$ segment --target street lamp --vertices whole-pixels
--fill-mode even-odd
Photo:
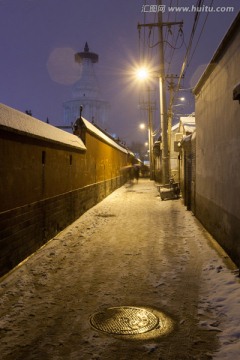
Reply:
[[[139,126],[140,129],[142,130],[146,128],[146,127],[145,123],[141,123]]]
[[[145,67],[140,67],[142,68],[138,68],[136,71],[136,74],[137,78],[141,80],[145,80],[145,79],[149,78],[149,70]]]

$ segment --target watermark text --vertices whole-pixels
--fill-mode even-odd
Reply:
[[[234,7],[222,6],[216,7],[204,5],[199,7],[194,5],[190,6],[176,6],[156,5],[142,5],[142,9],[141,12],[150,13],[156,13],[160,12],[165,13],[166,11],[171,12],[194,12],[192,13],[201,12],[224,13],[225,12],[234,12],[235,8]]]

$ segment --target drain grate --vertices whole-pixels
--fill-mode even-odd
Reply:
[[[159,318],[151,312],[144,308],[130,307],[125,306],[123,307],[115,307],[109,308],[101,312],[96,313],[91,316],[90,321],[91,325],[96,329],[103,332],[111,334],[120,335],[130,335],[143,334],[152,330],[160,327]]]

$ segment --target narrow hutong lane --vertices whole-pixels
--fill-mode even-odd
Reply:
[[[193,359],[211,359],[220,346],[218,336],[221,324],[214,306],[207,300],[210,289],[206,272],[215,271],[217,275],[221,271],[229,271],[222,260],[224,255],[219,255],[210,245],[207,233],[190,212],[186,211],[181,200],[161,201],[154,183],[148,180],[140,179],[139,183],[132,186],[123,186],[82,216],[16,269],[5,277],[0,283],[1,303],[0,335],[1,339],[0,347],[1,359],[5,360],[52,359],[115,360],[162,359],[170,360]],[[146,336],[119,336],[102,332],[91,326],[90,319],[92,315],[109,308],[126,307],[147,308],[155,314],[164,313],[171,323],[170,330],[164,334],[149,331]]]

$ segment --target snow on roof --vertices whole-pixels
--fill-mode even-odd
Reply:
[[[44,139],[49,141],[66,145],[82,150],[87,150],[81,139],[74,135],[43,122],[31,116],[25,114],[19,111],[9,107],[3,104],[0,104],[0,129],[2,129],[26,135],[30,137],[34,137]]]
[[[91,123],[87,120],[84,118],[82,118],[83,122],[87,129],[98,137],[100,138],[112,146],[123,152],[128,153],[130,152],[125,148],[121,146],[116,142],[109,136],[107,135],[98,128]]]
[[[188,123],[189,124],[194,124],[195,126],[195,117],[193,116],[188,116],[186,117],[180,117],[180,122],[181,120],[182,124]]]
[[[179,128],[179,123],[176,124],[172,126],[172,131],[173,131]]]
[[[195,130],[196,126],[195,121],[195,117],[194,117],[188,116],[190,117],[180,117],[180,122],[184,128],[185,131],[188,132],[193,132]]]
[[[184,126],[185,131],[188,132],[193,132],[195,128],[195,126],[186,124]]]

